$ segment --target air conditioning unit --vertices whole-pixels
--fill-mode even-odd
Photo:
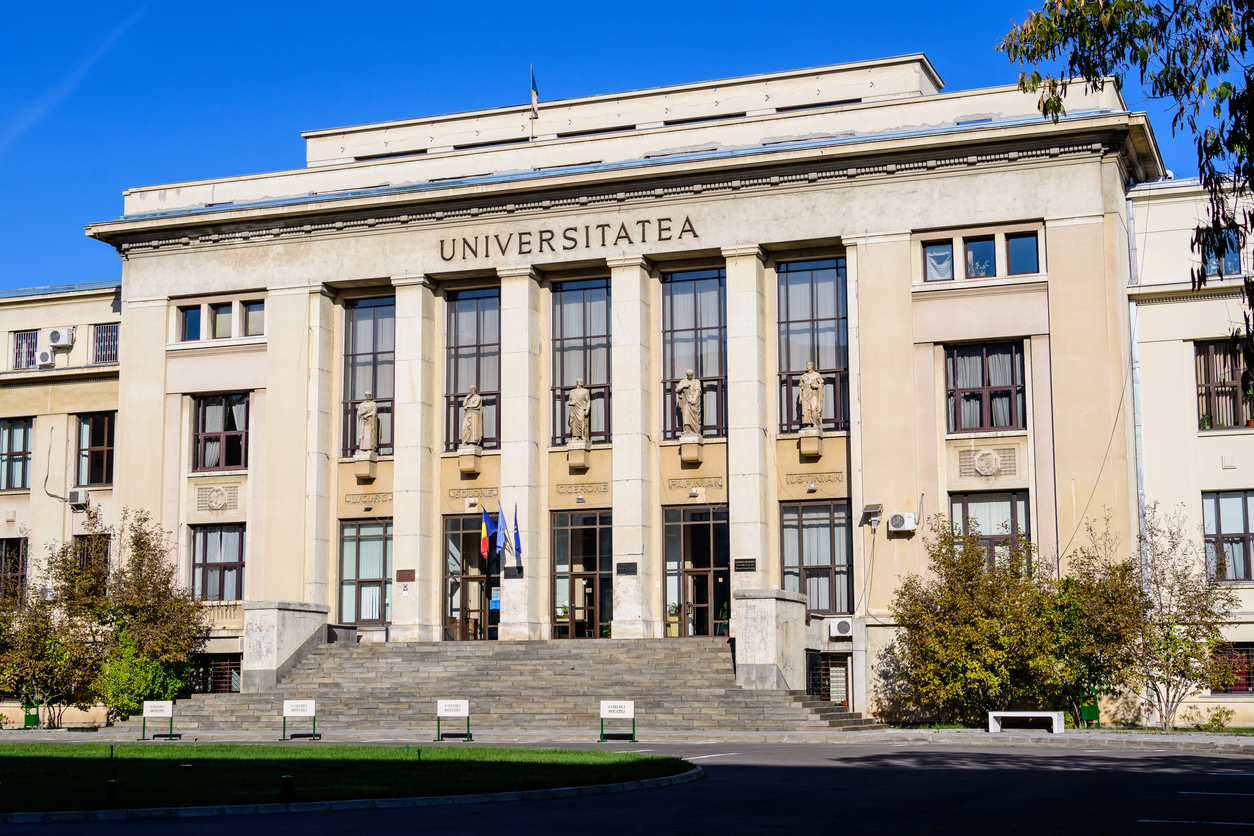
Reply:
[[[853,619],[848,617],[841,617],[827,620],[829,639],[852,639],[853,633]]]
[[[894,512],[889,516],[888,527],[888,532],[912,532],[916,530],[916,521],[914,513]]]
[[[39,368],[53,368],[55,365],[55,353],[51,348],[37,349],[35,356],[35,365]]]
[[[78,489],[68,491],[67,501],[71,508],[77,510],[87,510],[90,504],[89,490]]]
[[[51,347],[60,347],[65,348],[72,347],[74,340],[74,329],[69,327],[53,328],[48,333],[48,345]]]

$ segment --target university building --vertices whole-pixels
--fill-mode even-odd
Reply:
[[[127,190],[121,216],[87,228],[121,255],[121,282],[0,295],[11,364],[1,377],[4,583],[36,569],[42,545],[79,532],[82,505],[145,509],[173,533],[185,581],[215,607],[205,687],[257,691],[274,686],[334,624],[350,628],[362,643],[734,637],[738,680],[747,688],[823,688],[861,711],[872,707],[878,656],[895,635],[888,605],[903,574],[924,571],[928,520],[939,514],[977,522],[990,550],[1019,530],[1053,563],[1083,541],[1083,522],[1110,514],[1125,544],[1136,536],[1139,493],[1185,508],[1226,543],[1249,544],[1254,443],[1250,401],[1235,398],[1222,339],[1240,318],[1239,277],[1250,254],[1235,254],[1203,295],[1188,291],[1189,234],[1205,197],[1194,184],[1169,179],[1146,114],[1131,112],[1115,89],[1068,92],[1066,117],[1050,123],[1014,85],[949,93],[925,56],[911,56],[542,103],[535,121],[526,105],[304,133],[306,168]],[[1246,599],[1231,635],[1250,653],[1250,559],[1231,570]],[[509,548],[480,550],[484,513],[509,525]],[[52,330],[70,328],[72,348],[50,342]],[[1235,695],[1199,696],[1242,707]]]

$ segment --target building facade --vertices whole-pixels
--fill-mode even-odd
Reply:
[[[1137,253],[1180,247],[1154,265],[1166,277],[1189,247],[1132,219],[1166,175],[1146,116],[1129,111],[1115,90],[1069,92],[1067,117],[1048,123],[1014,86],[947,93],[926,57],[915,56],[545,103],[534,123],[517,107],[306,133],[306,169],[127,190],[122,217],[87,228],[122,254],[115,507],[145,508],[175,534],[186,581],[220,608],[213,652],[238,653],[245,690],[273,684],[326,622],[354,627],[366,642],[734,636],[751,684],[800,688],[816,676],[857,709],[868,708],[879,653],[894,637],[888,606],[901,576],[924,570],[926,522],[938,514],[977,521],[990,547],[1020,530],[1054,563],[1073,546],[1085,520],[1109,513],[1125,543],[1135,534],[1139,481],[1183,490],[1175,472],[1151,477],[1151,453],[1138,460],[1132,393]],[[1236,483],[1202,477],[1189,508]],[[485,511],[511,533],[481,549]],[[1159,468],[1189,470],[1205,459],[1164,459]],[[1196,385],[1176,376],[1162,390]]]

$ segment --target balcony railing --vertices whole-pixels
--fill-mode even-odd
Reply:
[[[201,601],[202,605],[210,617],[211,623],[211,629],[243,629],[243,603],[239,601]]]

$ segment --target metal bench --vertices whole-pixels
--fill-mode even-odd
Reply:
[[[1037,718],[1050,719],[1052,723],[1052,733],[1063,733],[1065,729],[1064,711],[999,711],[988,713],[988,732],[993,733],[1001,732],[1001,718]]]

